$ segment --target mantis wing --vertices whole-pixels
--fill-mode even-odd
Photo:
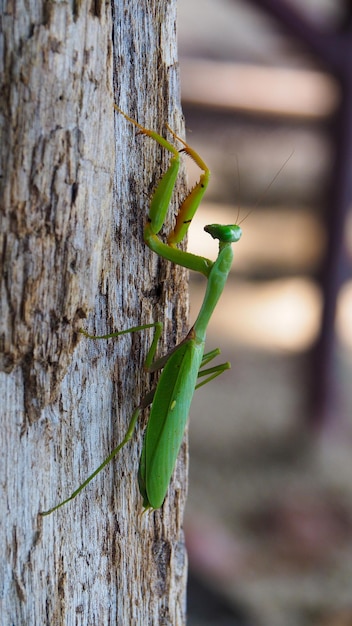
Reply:
[[[203,354],[204,344],[198,344],[192,339],[181,344],[170,357],[162,372],[157,386],[145,435],[139,470],[139,486],[143,499],[143,505],[147,508],[152,508],[156,509],[162,506],[171,478],[182,441],[192,399]]]

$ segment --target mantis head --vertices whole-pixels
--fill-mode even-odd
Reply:
[[[212,224],[204,227],[204,230],[210,234],[213,238],[218,240],[223,243],[233,243],[239,241],[242,235],[242,230],[240,226],[236,225],[228,225]]]

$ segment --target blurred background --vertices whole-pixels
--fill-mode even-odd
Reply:
[[[206,223],[242,223],[243,237],[234,247],[235,257],[231,277],[209,327],[207,348],[221,347],[223,361],[230,360],[233,368],[197,392],[192,405],[190,427],[190,484],[185,525],[190,564],[189,626],[270,626],[352,626],[352,284],[350,279],[352,166],[352,2],[339,0],[179,0],[179,47],[182,95],[188,141],[201,155],[212,171],[211,184],[190,230],[189,249],[215,259],[218,245],[202,230]],[[195,318],[204,294],[205,281],[191,274],[191,319]],[[192,161],[187,163],[190,183],[199,175]]]

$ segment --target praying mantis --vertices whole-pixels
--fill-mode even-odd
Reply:
[[[173,139],[183,146],[181,151],[155,131],[147,129],[114,105],[116,110],[138,129],[138,133],[151,138],[171,154],[169,166],[161,178],[151,199],[149,211],[144,230],[144,240],[147,246],[158,255],[175,264],[203,274],[207,280],[206,291],[202,305],[195,322],[185,338],[165,356],[153,361],[162,329],[161,321],[142,325],[105,335],[94,336],[81,329],[81,333],[91,339],[107,339],[150,328],[155,328],[153,340],[145,361],[145,370],[151,372],[162,370],[156,387],[143,398],[133,413],[125,436],[120,443],[88,478],[66,499],[41,515],[48,515],[76,497],[86,486],[118,453],[132,438],[141,411],[151,405],[150,414],[145,432],[138,473],[138,483],[143,502],[144,510],[160,508],[164,502],[183,438],[192,399],[195,390],[221,374],[230,367],[230,363],[223,363],[209,368],[205,367],[220,353],[219,348],[204,354],[207,327],[227,280],[233,260],[232,244],[240,239],[242,232],[240,225],[227,225],[211,224],[203,229],[219,242],[219,251],[215,261],[179,249],[176,245],[183,241],[208,185],[210,171],[200,156],[167,125]],[[165,244],[158,235],[163,227],[180,166],[180,152],[190,156],[202,172],[199,181],[188,194],[179,208],[174,229],[169,235]]]

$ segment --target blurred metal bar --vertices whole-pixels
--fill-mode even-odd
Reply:
[[[291,6],[282,0],[249,0],[258,8],[264,10],[279,21],[289,34],[302,42],[315,57],[317,61],[329,71],[340,84],[341,92],[341,100],[336,110],[331,127],[331,135],[334,146],[335,159],[331,179],[330,192],[326,223],[328,238],[327,252],[321,275],[324,302],[320,335],[315,350],[313,361],[313,403],[312,426],[322,428],[344,412],[344,407],[340,405],[339,385],[335,364],[335,319],[337,298],[341,287],[351,271],[344,236],[347,215],[352,203],[352,17],[352,1],[348,0],[345,4],[345,15],[335,31],[322,31]]]

